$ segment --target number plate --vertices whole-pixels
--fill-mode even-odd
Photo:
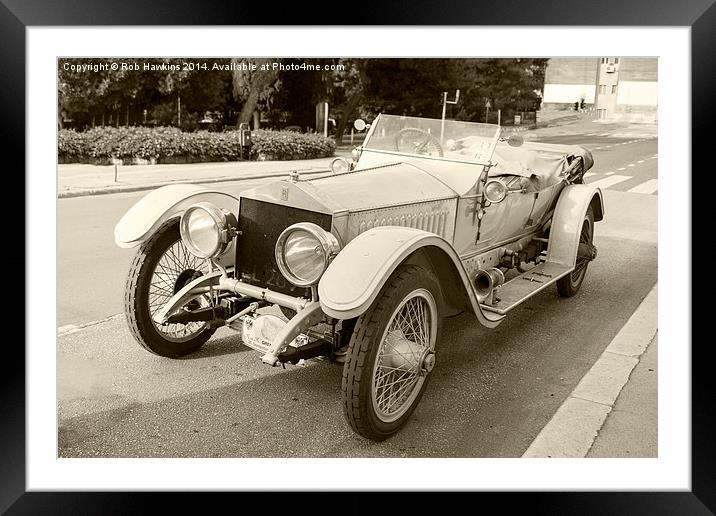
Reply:
[[[265,314],[257,317],[244,317],[242,327],[242,341],[246,346],[263,353],[268,351],[275,338],[282,329],[286,326],[286,322],[277,316],[269,314]]]

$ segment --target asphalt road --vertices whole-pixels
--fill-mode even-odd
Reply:
[[[137,249],[123,249],[116,246],[113,234],[114,226],[131,206],[148,193],[146,190],[128,193],[58,199],[57,222],[58,259],[57,266],[57,327],[82,324],[105,318],[122,312],[124,285],[129,266]],[[216,184],[217,189],[236,195],[243,190],[252,188],[266,181],[266,179]]]
[[[575,298],[561,299],[551,287],[514,310],[506,321],[493,331],[483,328],[467,313],[448,320],[440,343],[437,365],[427,392],[405,429],[380,445],[356,437],[343,421],[340,399],[341,366],[313,360],[305,367],[269,368],[229,330],[221,329],[198,353],[178,361],[149,355],[132,340],[121,315],[74,331],[70,328],[121,313],[124,277],[134,251],[115,248],[111,229],[124,212],[143,192],[58,200],[58,324],[61,328],[58,358],[59,454],[65,457],[105,456],[110,457],[165,456],[188,457],[519,457],[651,289],[657,278],[657,196],[652,193],[629,193],[630,189],[656,177],[656,139],[616,145],[628,139],[593,137],[594,142],[579,141],[589,147],[608,147],[594,151],[596,165],[588,183],[619,175],[632,177],[605,187],[606,219],[595,227],[599,258],[591,264],[583,288]],[[226,183],[223,188],[232,193],[254,185]]]

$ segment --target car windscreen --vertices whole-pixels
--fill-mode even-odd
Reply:
[[[381,114],[376,120],[363,147],[368,149],[420,156],[427,156],[486,164],[490,162],[491,155],[500,129],[498,125],[448,120],[432,119]]]

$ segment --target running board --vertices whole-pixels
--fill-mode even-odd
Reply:
[[[481,304],[482,309],[502,315],[504,315],[510,310],[537,293],[556,282],[560,278],[572,272],[573,268],[555,263],[545,262],[538,265],[526,272],[510,280],[494,291],[494,295],[499,301],[493,305]]]

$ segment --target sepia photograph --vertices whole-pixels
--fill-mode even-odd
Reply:
[[[533,57],[211,57],[60,57],[56,59],[57,255],[57,457],[69,458],[659,458],[658,319],[659,55],[617,55]]]

